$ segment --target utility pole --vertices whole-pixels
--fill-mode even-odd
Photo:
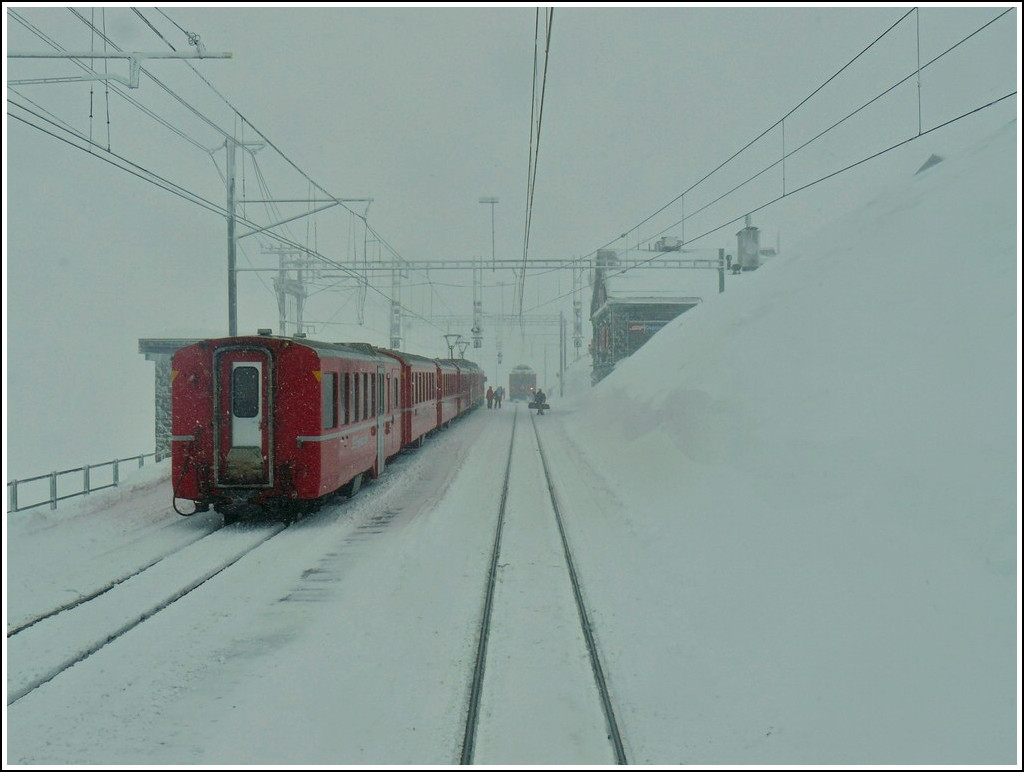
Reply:
[[[237,298],[236,275],[236,246],[235,227],[236,223],[235,200],[235,154],[237,144],[233,136],[225,140],[227,159],[226,165],[227,203],[228,277],[228,337],[235,337],[237,333]]]
[[[565,390],[566,351],[566,337],[567,327],[564,312],[560,312],[559,317],[559,396],[564,398]]]
[[[492,271],[496,270],[495,259],[495,250],[494,207],[499,201],[498,197],[479,197],[479,203],[484,204],[488,204],[491,206],[492,236]]]
[[[397,350],[402,347],[401,312],[401,289],[402,269],[397,256],[392,255],[392,272],[390,314],[390,348]]]
[[[473,325],[471,329],[472,335],[473,348],[481,348],[482,344],[482,301],[481,299],[482,291],[483,269],[474,264],[473,275]]]

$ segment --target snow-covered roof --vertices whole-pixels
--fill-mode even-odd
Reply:
[[[716,268],[718,257],[717,250],[702,250],[694,252],[657,252],[644,249],[617,250],[618,264],[604,266],[604,275],[607,297],[618,302],[648,302],[662,300],[686,299],[691,300],[709,296],[719,291],[719,275]],[[662,267],[668,265],[689,266],[691,261],[699,261],[700,267]]]

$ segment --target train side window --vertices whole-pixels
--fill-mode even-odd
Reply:
[[[364,420],[369,417],[369,408],[368,385],[369,387],[368,373],[361,373],[363,399],[362,404],[361,419]]]
[[[393,396],[393,400],[392,409],[397,409],[400,405],[400,388],[399,379],[397,376],[394,381]]]
[[[352,418],[353,422],[357,422],[360,416],[361,404],[360,377],[359,373],[353,373],[353,407]]]
[[[338,403],[336,381],[337,375],[332,372],[324,372],[321,377],[322,393],[322,429],[336,428],[338,414],[337,407]]]
[[[378,405],[379,401],[378,396],[378,379],[377,374],[371,373],[369,376],[370,382],[371,404],[370,416],[375,416],[379,414]]]
[[[349,386],[350,382],[348,373],[343,373],[339,384],[340,414],[342,425],[349,424]]]

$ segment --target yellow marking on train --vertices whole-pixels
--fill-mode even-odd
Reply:
[[[313,371],[313,374],[318,382],[320,382],[322,377],[322,371],[316,370],[318,371]]]
[[[171,370],[171,382],[172,384],[180,372],[176,370]]]

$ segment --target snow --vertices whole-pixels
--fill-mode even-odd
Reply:
[[[538,421],[630,763],[659,765],[1020,765],[1019,368],[1019,136],[1016,120],[975,146],[950,148],[936,134],[875,163],[915,160],[899,184],[824,227],[673,321],[592,390],[585,359],[568,371],[563,390],[544,382],[553,410]],[[526,410],[507,401],[501,410],[478,410],[397,463],[353,498],[301,520],[152,619],[5,708],[5,764],[457,765],[483,588],[513,420],[528,427]],[[559,654],[557,639],[580,637],[551,522],[534,518],[547,491],[512,485],[502,550],[536,549],[535,558],[500,560],[495,627],[483,697],[486,732],[478,742],[477,764],[612,764],[599,712],[566,685],[589,680],[588,663]],[[212,513],[185,519],[173,514],[166,462],[134,472],[120,488],[6,518],[5,615],[9,628],[172,550],[183,577],[208,565],[187,544],[218,525]],[[18,635],[5,643],[8,698],[35,658]],[[499,664],[518,660],[542,678],[523,681]],[[512,465],[523,476],[540,455],[520,450]],[[233,525],[238,540],[261,535],[270,525]],[[933,152],[946,160],[914,175]]]

